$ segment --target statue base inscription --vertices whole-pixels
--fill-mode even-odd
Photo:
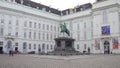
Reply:
[[[80,55],[81,53],[75,50],[74,47],[74,39],[66,37],[58,37],[60,38],[55,38],[56,45],[55,46],[54,51],[47,53],[50,55],[59,55],[63,56],[72,55]]]

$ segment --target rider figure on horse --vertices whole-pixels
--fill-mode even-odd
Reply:
[[[62,33],[66,33],[69,37],[70,35],[70,33],[66,26],[65,22],[64,24],[60,24],[61,32]]]

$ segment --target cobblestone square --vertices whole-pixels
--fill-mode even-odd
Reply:
[[[0,55],[0,68],[120,68],[120,55],[88,55],[72,56],[63,56],[65,57],[61,56],[63,57],[59,56],[47,56],[43,55],[45,56],[37,55],[14,55],[13,57],[6,54],[2,54],[4,55]]]

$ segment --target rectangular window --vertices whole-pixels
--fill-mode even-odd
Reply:
[[[24,22],[24,27],[27,27],[27,21]]]
[[[49,49],[49,45],[47,45],[47,51]]]
[[[53,47],[51,44],[51,51]]]
[[[54,31],[56,31],[56,26],[54,26]]]
[[[40,41],[40,35],[42,34],[38,33],[38,37]]]
[[[34,32],[34,39],[36,39],[36,32]]]
[[[48,36],[46,36],[48,41],[49,39],[49,34],[45,34]]]
[[[49,30],[49,25],[47,25],[47,30]]]
[[[32,27],[32,22],[30,20],[29,24],[29,27]]]
[[[44,37],[45,35],[43,32],[43,40],[46,38]]]
[[[31,38],[31,32],[29,32],[29,38]]]
[[[18,43],[15,43],[15,46],[18,46]]]
[[[31,49],[31,44],[29,44],[29,49]]]
[[[36,49],[36,44],[34,44],[34,49]]]
[[[79,44],[77,44],[77,49],[79,49]]]
[[[39,22],[39,30],[41,28],[41,24]]]
[[[43,31],[45,28],[45,24],[43,24]]]
[[[86,43],[85,45],[84,43],[84,49],[88,48],[87,47]]]
[[[36,27],[37,23],[35,21],[34,26],[34,28],[38,28]]]
[[[51,37],[51,42],[52,40],[52,33],[50,39]]]
[[[51,24],[51,32],[53,28]]]
[[[107,16],[108,18],[107,13],[106,11],[103,11],[103,23],[107,23]]]

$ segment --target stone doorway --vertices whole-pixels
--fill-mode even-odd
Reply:
[[[27,53],[27,43],[25,41],[23,44],[23,53]]]
[[[8,41],[7,42],[7,52],[9,53],[10,50],[13,50],[12,41],[10,40]]]
[[[110,54],[110,45],[109,41],[105,41],[104,44],[104,54]]]

